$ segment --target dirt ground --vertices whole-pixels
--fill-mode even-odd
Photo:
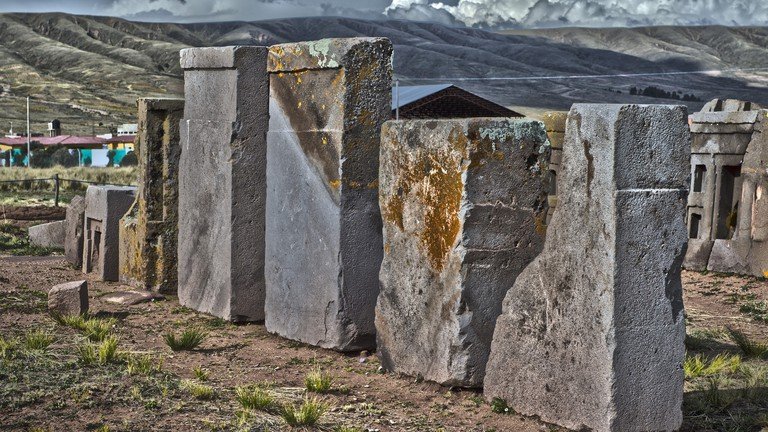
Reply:
[[[235,398],[235,387],[260,383],[283,404],[301,403],[306,397],[304,380],[308,372],[319,369],[334,375],[331,392],[316,395],[329,409],[319,422],[320,431],[553,431],[562,429],[511,413],[495,413],[479,392],[446,388],[410,377],[382,373],[374,353],[346,355],[293,342],[269,334],[261,324],[234,325],[179,306],[176,298],[128,306],[106,303],[104,294],[127,288],[120,284],[89,280],[91,316],[117,318],[113,332],[118,336],[120,349],[133,355],[150,354],[159,370],[148,374],[129,374],[123,361],[99,365],[82,365],[78,359],[78,347],[84,343],[79,332],[56,322],[46,313],[46,292],[52,285],[83,278],[82,274],[70,268],[61,257],[0,257],[0,336],[6,341],[23,338],[40,328],[55,338],[46,351],[0,355],[0,430],[78,430],[125,431],[164,430],[204,431],[215,430],[290,430],[277,413],[241,409]],[[759,340],[768,340],[768,325],[752,307],[749,313],[739,311],[746,301],[753,305],[768,299],[768,282],[759,279],[684,272],[685,298],[689,332],[699,339],[695,352],[710,357],[718,353],[739,353],[738,348],[723,334],[725,326],[736,328]],[[764,389],[766,381],[743,383],[735,372],[722,387],[734,394],[730,399],[710,401],[712,382],[691,380],[686,385],[685,431],[730,430],[758,431],[768,424],[768,399],[762,402],[741,396],[747,387]],[[167,332],[179,333],[188,327],[204,330],[208,337],[193,351],[172,352],[162,337]],[[212,387],[215,395],[204,401],[191,395],[189,382]],[[765,360],[749,360],[757,369],[766,367]],[[198,367],[207,378],[193,372]]]

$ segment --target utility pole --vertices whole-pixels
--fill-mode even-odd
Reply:
[[[30,142],[30,114],[29,116],[30,108],[30,99],[28,95],[27,100],[27,167],[31,169],[31,163]]]

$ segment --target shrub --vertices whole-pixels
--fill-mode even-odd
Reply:
[[[129,152],[124,156],[120,162],[120,167],[130,167],[137,166],[138,164],[138,158],[135,152],[136,151],[132,151],[130,152]]]
[[[51,154],[50,161],[52,165],[56,165],[68,168],[73,167],[77,167],[79,164],[79,157],[77,151],[71,152],[66,148],[59,148]]]

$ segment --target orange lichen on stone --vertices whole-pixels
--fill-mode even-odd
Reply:
[[[387,198],[382,207],[382,215],[386,221],[396,224],[401,231],[405,229],[403,214],[405,204],[412,193],[410,200],[415,200],[423,210],[423,223],[418,224],[418,234],[432,268],[438,273],[443,269],[446,257],[455,246],[462,225],[458,217],[464,190],[463,174],[468,165],[464,162],[467,156],[467,138],[461,129],[452,131],[449,138],[453,146],[446,148],[426,148],[418,150],[413,156],[400,152],[394,153],[392,162],[397,167],[396,171],[399,176],[395,186],[394,193]]]

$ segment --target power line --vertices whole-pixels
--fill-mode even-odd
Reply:
[[[768,68],[735,68],[733,69],[707,70],[693,71],[682,71],[660,72],[612,74],[578,75],[533,76],[513,77],[446,77],[424,78],[416,78],[401,76],[396,77],[405,81],[526,81],[549,80],[564,80],[585,79],[608,78],[629,78],[659,76],[694,75],[710,75],[739,72],[768,71]]]

